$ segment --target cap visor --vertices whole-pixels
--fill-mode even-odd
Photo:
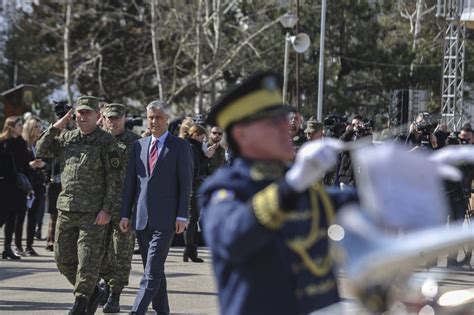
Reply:
[[[120,117],[124,115],[118,112],[109,112],[107,113],[103,116],[108,117]]]
[[[86,105],[79,105],[76,109],[76,111],[82,110],[86,110],[95,111],[93,108]]]

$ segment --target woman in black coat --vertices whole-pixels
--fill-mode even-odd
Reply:
[[[36,157],[36,143],[40,136],[42,131],[42,128],[40,119],[35,117],[31,117],[24,123],[23,127],[22,138],[27,142],[29,164],[28,173],[34,193],[35,198],[28,211],[27,220],[26,243],[26,249],[23,253],[22,241],[23,233],[23,225],[26,213],[22,212],[17,216],[17,222],[15,230],[15,243],[17,250],[16,255],[39,256],[33,248],[34,239],[37,223],[42,221],[44,214],[44,205],[46,188],[45,185],[45,176],[43,171],[46,165],[44,161]]]
[[[5,183],[1,190],[4,194],[2,197],[2,207],[5,219],[5,225],[4,232],[5,236],[4,245],[4,250],[2,254],[2,259],[20,259],[20,257],[13,252],[11,248],[12,237],[16,224],[17,216],[26,210],[26,201],[27,193],[17,188],[14,179],[13,182]],[[20,117],[16,116],[11,116],[6,119],[0,138],[0,144],[1,150],[4,154],[12,156],[16,171],[27,175],[29,164],[27,145],[21,136],[22,130],[22,121]]]
[[[188,220],[188,224],[185,233],[184,231],[185,249],[183,256],[183,261],[187,262],[190,258],[192,262],[204,262],[201,258],[198,257],[196,240],[197,226],[200,216],[200,210],[197,201],[197,193],[200,186],[208,174],[208,160],[203,150],[203,144],[204,140],[207,135],[207,131],[202,125],[195,124],[188,130],[186,138],[191,145],[193,153],[194,168],[193,183]]]

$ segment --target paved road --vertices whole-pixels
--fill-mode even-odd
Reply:
[[[20,261],[0,260],[0,314],[66,314],[74,299],[71,286],[57,270],[52,253],[44,250],[45,242],[35,240],[35,248],[41,256],[37,257],[25,257]],[[218,310],[216,288],[212,274],[209,253],[207,249],[200,249],[200,256],[204,258],[205,263],[182,263],[182,248],[177,247],[171,249],[166,265],[166,269],[171,310],[173,314],[217,314]],[[468,288],[474,287],[474,272],[466,268],[454,270],[445,268],[445,260],[440,260],[437,267],[430,269],[430,275],[439,278],[440,291]],[[123,291],[121,303],[123,313],[130,311],[138,286],[142,271],[140,256],[134,255],[129,287]],[[354,310],[358,308],[349,292],[345,277],[341,275],[340,280],[341,293],[345,300],[349,310],[346,314],[365,314]],[[0,230],[0,248],[3,249],[3,230]],[[427,271],[420,268],[419,272]],[[103,313],[99,309],[97,314]]]
[[[0,260],[0,314],[66,314],[73,302],[72,287],[62,275],[57,271],[53,253],[44,250],[45,241],[35,241],[34,248],[39,253],[40,257],[25,257],[19,261],[5,260]],[[166,269],[170,307],[173,314],[218,314],[216,289],[212,275],[209,253],[207,249],[200,250],[200,256],[206,261],[202,263],[183,263],[182,258],[182,248],[177,247],[171,249],[166,264]],[[134,255],[129,287],[124,290],[121,300],[122,313],[130,312],[143,269],[139,255]],[[0,229],[0,247],[3,251],[3,229]],[[97,314],[102,314],[99,309]],[[45,216],[45,222],[49,216]],[[46,231],[42,234],[46,236]]]

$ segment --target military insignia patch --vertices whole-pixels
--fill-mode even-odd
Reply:
[[[109,154],[109,163],[111,167],[116,169],[120,167],[120,159],[117,153],[115,152],[113,152]]]
[[[234,192],[229,190],[223,189],[221,189],[214,192],[211,197],[210,203],[213,204],[217,204],[221,202],[229,200],[233,200],[235,196]]]

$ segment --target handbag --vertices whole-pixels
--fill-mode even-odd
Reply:
[[[33,190],[32,186],[27,176],[24,174],[20,172],[16,172],[16,187],[22,191],[26,193],[27,193],[32,190]]]

